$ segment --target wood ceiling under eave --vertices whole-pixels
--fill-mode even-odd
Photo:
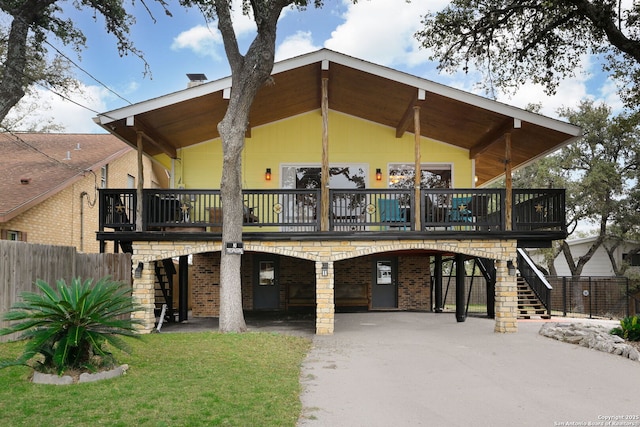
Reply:
[[[328,72],[328,96],[330,109],[394,128],[400,134],[414,131],[413,117],[408,119],[414,105],[420,106],[420,127],[422,136],[469,150],[474,161],[479,186],[505,173],[505,153],[504,132],[510,132],[512,143],[512,167],[516,168],[540,155],[554,150],[573,137],[568,134],[523,121],[520,128],[513,128],[514,118],[461,100],[468,96],[446,96],[427,90],[425,100],[418,100],[418,87],[387,77],[388,73],[375,74],[337,62],[330,62]],[[135,146],[136,130],[143,130],[148,137],[143,140],[144,151],[153,156],[164,152],[171,156],[170,151],[219,137],[216,124],[224,117],[228,102],[223,96],[223,89],[137,114],[134,119],[137,126],[126,126],[125,119],[108,124],[116,134]],[[249,127],[256,127],[297,115],[320,109],[321,95],[322,63],[318,61],[292,68],[276,74],[260,89],[251,108]],[[422,152],[422,162],[429,162],[429,152]]]

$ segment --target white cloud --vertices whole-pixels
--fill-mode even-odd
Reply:
[[[343,16],[345,22],[337,27],[332,33],[331,38],[325,42],[325,47],[340,52],[387,66],[395,66],[404,65],[411,66],[428,61],[426,52],[419,49],[419,44],[413,34],[422,27],[421,17],[430,10],[437,10],[449,3],[441,0],[429,2],[429,7],[425,6],[425,2],[408,2],[404,0],[369,1],[354,4],[347,0],[343,0],[346,10]]]
[[[171,47],[172,50],[188,49],[200,56],[210,57],[217,61],[224,59],[224,53],[222,52],[223,40],[215,22],[208,25],[198,25],[180,33],[175,37]],[[242,10],[242,0],[233,0],[232,18],[233,26],[238,39],[251,37],[255,37],[256,31],[256,25],[251,14],[245,15]]]
[[[222,44],[222,39],[220,34],[216,29],[215,31],[211,28],[203,25],[199,25],[179,34],[174,40],[171,46],[172,50],[188,49],[200,56],[206,56],[211,57],[215,60],[219,60],[220,56],[217,52],[217,47]]]
[[[314,45],[311,32],[298,31],[298,32],[290,36],[286,37],[284,41],[277,47],[274,60],[279,61],[297,56],[318,50],[319,46]]]
[[[106,110],[106,101],[111,95],[106,89],[96,86],[86,86],[81,84],[80,91],[69,96],[73,102],[63,98],[56,94],[44,89],[37,89],[31,94],[23,98],[20,103],[24,108],[29,109],[29,105],[37,105],[37,109],[30,111],[27,117],[20,122],[19,127],[11,130],[29,130],[47,123],[55,124],[60,127],[60,131],[70,133],[94,133],[105,132],[92,121],[96,115],[95,111],[101,112]],[[7,117],[14,118],[18,112],[14,108]]]

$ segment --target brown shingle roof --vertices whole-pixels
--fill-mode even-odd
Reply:
[[[0,222],[5,222],[67,187],[77,180],[82,178],[88,169],[97,173],[101,167],[132,149],[111,134],[61,134],[39,133],[0,133]]]

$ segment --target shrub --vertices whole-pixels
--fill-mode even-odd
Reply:
[[[611,334],[617,335],[629,341],[640,341],[640,322],[637,315],[632,317],[626,317],[620,321],[620,327],[617,327],[611,330]]]
[[[0,335],[21,332],[20,338],[27,340],[23,354],[16,360],[0,362],[0,368],[8,366],[25,365],[39,354],[32,368],[42,372],[62,374],[65,370],[72,369],[86,370],[90,371],[115,366],[115,361],[106,344],[118,349],[128,352],[128,345],[118,336],[137,336],[135,326],[140,322],[130,319],[130,315],[136,308],[130,296],[130,289],[120,282],[111,281],[109,277],[104,277],[92,286],[92,278],[82,282],[80,278],[74,278],[69,286],[64,280],[57,281],[57,291],[44,281],[38,279],[35,284],[43,293],[24,292],[21,296],[23,300],[13,305],[10,311],[3,315],[4,320],[14,322],[9,327],[0,329]]]

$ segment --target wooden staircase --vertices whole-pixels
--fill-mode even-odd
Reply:
[[[518,277],[517,287],[518,309],[518,319],[531,319],[532,317],[536,318],[548,319],[551,317],[547,312],[544,306],[533,291],[522,277]]]
[[[170,322],[174,322],[176,313],[173,307],[174,293],[174,283],[173,278],[176,273],[176,269],[171,258],[155,262],[155,274],[156,278],[155,283],[155,311],[156,317],[160,317],[163,305],[166,304],[167,308],[164,321]]]

